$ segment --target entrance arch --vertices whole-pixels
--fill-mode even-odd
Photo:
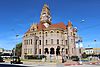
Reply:
[[[49,54],[48,48],[45,48],[45,55],[46,53]]]
[[[52,48],[54,47],[50,48],[50,54],[55,54],[54,48]]]
[[[57,46],[56,53],[56,55],[60,55],[60,46]]]

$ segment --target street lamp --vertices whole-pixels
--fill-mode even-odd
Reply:
[[[79,58],[79,63],[82,64],[81,58],[81,54],[80,50],[82,46],[82,40],[78,40],[76,43],[76,46],[78,50],[79,56],[78,54]]]

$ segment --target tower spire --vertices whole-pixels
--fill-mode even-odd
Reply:
[[[42,23],[46,23],[51,24],[51,19],[50,10],[47,4],[44,4],[44,5],[41,12],[40,19],[41,24]]]
[[[72,27],[72,23],[69,19],[68,23],[68,27]]]

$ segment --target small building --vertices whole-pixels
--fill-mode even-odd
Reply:
[[[6,50],[4,49],[2,53],[2,56],[0,57],[7,58],[11,58],[12,54],[12,50]]]
[[[83,52],[84,52],[89,55],[89,54],[93,54],[94,52],[93,48],[85,48]]]

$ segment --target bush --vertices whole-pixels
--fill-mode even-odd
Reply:
[[[28,58],[26,59],[39,59],[46,58],[46,56],[44,55],[30,55],[26,57]]]
[[[71,59],[74,61],[79,61],[79,57],[77,56],[71,56]]]
[[[87,58],[88,56],[85,52],[82,54],[82,58]]]

